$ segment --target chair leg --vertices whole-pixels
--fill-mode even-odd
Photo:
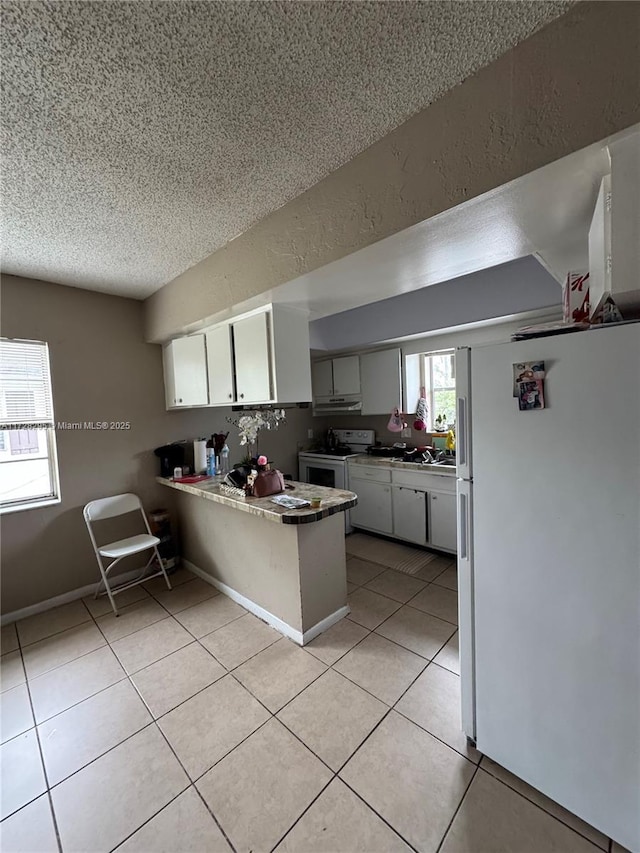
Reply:
[[[99,593],[101,583],[104,583],[106,593],[108,597],[115,615],[116,617],[120,615],[109,585],[107,571],[114,563],[110,564],[106,572],[100,560],[99,564],[102,580],[98,582],[94,598],[97,598]]]
[[[168,589],[171,590],[172,588],[167,574],[164,565],[164,563],[159,553],[157,546],[154,546],[154,550],[159,563],[159,565],[167,585]]]

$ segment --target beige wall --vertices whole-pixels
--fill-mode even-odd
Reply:
[[[174,280],[145,301],[147,340],[165,340],[192,323],[217,314],[254,296],[337,259],[604,138],[640,120],[640,2],[582,2],[450,92],[325,179]]]
[[[0,516],[1,547],[2,613],[11,612],[96,581],[97,569],[82,516],[82,506],[94,498],[127,491],[138,492],[148,509],[171,504],[172,493],[153,481],[159,469],[152,449],[169,441],[230,430],[229,442],[232,463],[244,456],[237,440],[237,430],[224,421],[230,409],[197,409],[181,412],[165,412],[160,347],[143,341],[143,310],[141,302],[32,280],[2,276],[0,334],[10,337],[43,340],[49,342],[56,421],[72,422],[99,421],[130,421],[132,428],[127,432],[57,431],[62,502],[58,505]],[[288,423],[276,432],[264,433],[259,445],[281,470],[297,475],[297,447],[306,440],[311,420],[310,410],[288,410]]]

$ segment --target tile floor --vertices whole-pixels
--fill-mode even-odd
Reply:
[[[450,558],[439,557],[413,577],[353,557],[347,560],[351,614],[302,650],[185,569],[174,574],[172,592],[156,580],[123,594],[121,616],[114,618],[105,599],[76,601],[2,629],[2,765],[1,831],[3,852],[142,851],[249,851],[365,853],[400,851],[574,853],[612,849],[608,839],[469,747],[459,728],[459,677],[456,616],[456,569]]]

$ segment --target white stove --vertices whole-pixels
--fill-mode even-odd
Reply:
[[[367,448],[375,443],[375,431],[367,429],[337,429],[333,431],[341,449],[337,451],[303,451],[299,453],[299,481],[338,489],[349,489],[347,463],[348,459],[366,452]],[[351,532],[348,511],[345,515],[346,532]]]

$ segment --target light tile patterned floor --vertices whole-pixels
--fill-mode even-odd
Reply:
[[[609,840],[468,746],[460,730],[455,564],[440,556],[414,577],[351,556],[347,564],[351,615],[302,649],[186,571],[175,573],[172,592],[156,580],[127,594],[117,620],[102,600],[77,601],[2,629],[2,851],[27,853],[119,850],[128,853],[255,851],[347,853],[392,853],[412,850],[475,853],[585,853],[611,849]]]

